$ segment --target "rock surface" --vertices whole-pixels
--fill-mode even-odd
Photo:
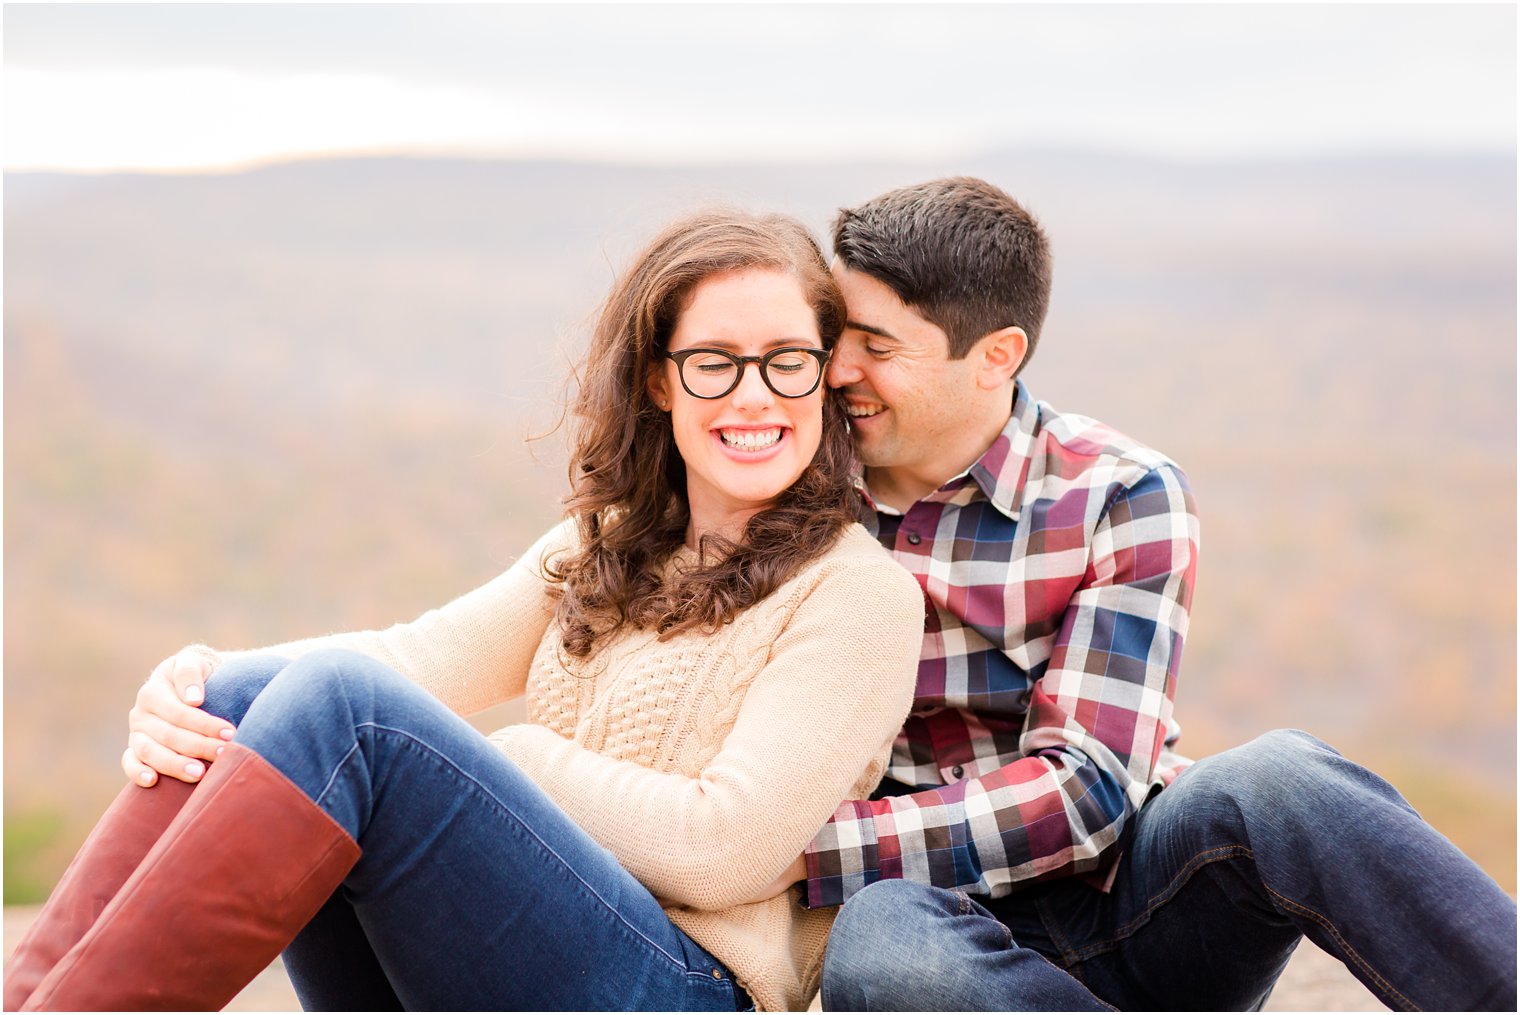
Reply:
[[[1341,964],[1312,945],[1304,943],[1295,954],[1268,1003],[1265,1011],[1329,1011],[1368,1012],[1387,1011]],[[278,960],[236,997],[226,1010],[242,1012],[260,1011],[273,1012],[300,1010],[293,991],[281,965]],[[6,907],[4,911],[4,952],[7,959],[39,907]]]

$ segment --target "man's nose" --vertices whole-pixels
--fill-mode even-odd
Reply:
[[[835,349],[830,359],[825,378],[827,385],[833,388],[840,388],[860,381],[863,376],[855,356],[842,342]]]

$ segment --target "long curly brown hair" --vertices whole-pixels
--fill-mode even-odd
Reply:
[[[696,285],[713,275],[750,268],[775,269],[794,277],[815,314],[824,348],[833,349],[847,318],[843,299],[816,243],[800,223],[781,215],[754,215],[725,209],[702,212],[668,225],[642,251],[603,303],[571,408],[575,419],[567,506],[581,537],[579,551],[544,563],[548,576],[561,585],[556,615],[566,652],[580,658],[626,624],[667,635],[695,627],[715,629],[770,593],[807,563],[827,550],[857,514],[853,480],[856,464],[841,396],[824,388],[822,441],[811,463],[774,505],[751,516],[738,543],[712,533],[702,536],[699,564],[667,574],[664,564],[684,540],[689,517],[685,464],[677,449],[669,416],[654,405],[645,387]]]

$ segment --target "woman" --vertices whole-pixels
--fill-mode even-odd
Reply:
[[[845,317],[842,299],[807,231],[789,219],[712,212],[670,226],[646,248],[603,306],[578,394],[568,516],[498,579],[407,625],[232,654],[194,646],[162,664],[139,693],[123,764],[133,782],[97,827],[6,971],[6,1005],[38,1009],[219,1008],[280,951],[307,1009],[746,1009],[802,1009],[815,989],[832,911],[802,909],[787,887],[802,876],[799,854],[842,799],[871,791],[910,699],[923,612],[919,589],[853,520],[850,447],[842,405],[820,382]],[[457,717],[524,694],[529,722],[483,737]]]

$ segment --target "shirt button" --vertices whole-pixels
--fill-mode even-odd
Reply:
[[[918,546],[922,541],[922,537],[916,532],[910,532],[907,536],[907,542],[911,545]]]
[[[957,765],[952,768],[951,773],[954,777],[958,779],[964,776],[964,769],[962,765]]]

